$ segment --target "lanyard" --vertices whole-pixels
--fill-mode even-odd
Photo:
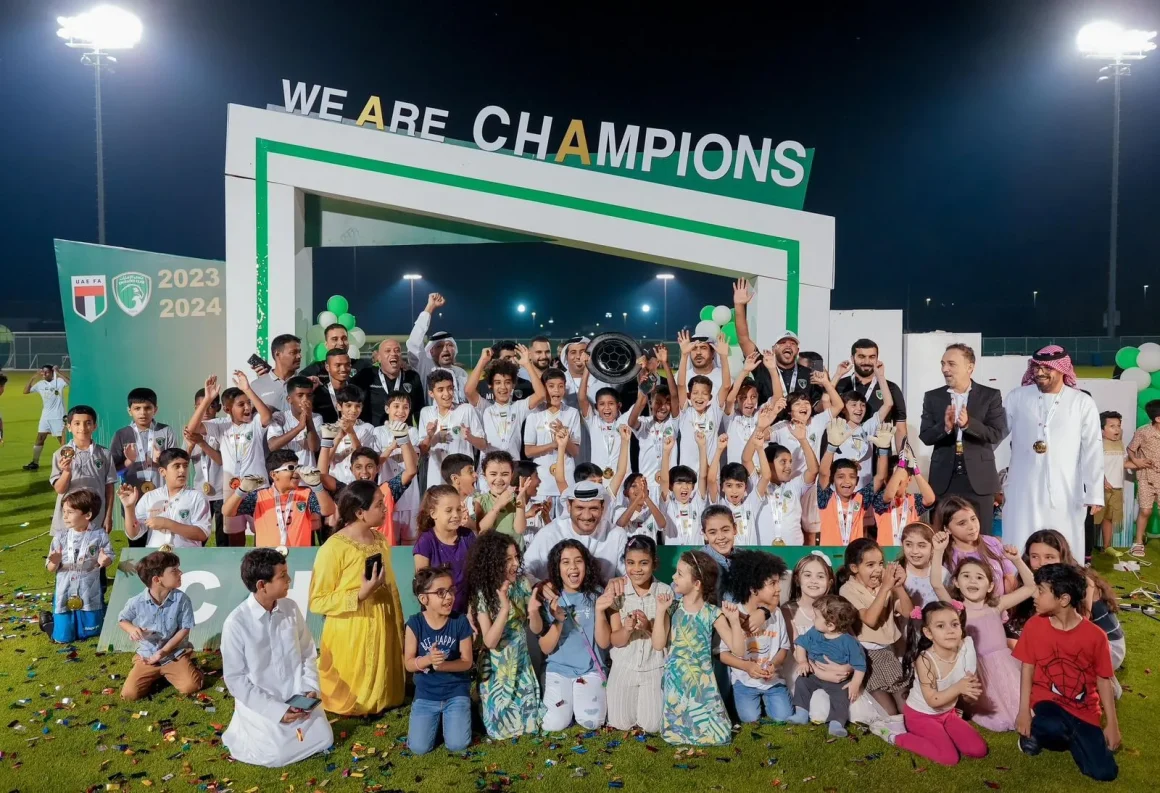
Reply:
[[[154,438],[155,426],[151,424],[150,428],[143,435],[134,424],[133,428],[138,454],[138,461],[142,469],[138,477],[152,481],[153,475],[151,469],[153,461],[152,458],[152,445]]]
[[[780,487],[773,490],[769,495],[771,510],[771,517],[774,524],[775,544],[781,544],[780,542],[783,538],[783,531],[782,520],[784,500],[784,494]]]
[[[235,468],[236,469],[230,473],[237,474],[241,472],[236,470],[243,457],[249,452],[252,445],[252,439],[247,441],[244,435],[240,430],[249,429],[253,425],[241,425],[231,424],[230,428],[233,432],[227,431],[226,436],[229,441],[231,449],[233,453]]]
[[[1061,401],[1063,392],[1062,389],[1055,396],[1047,410],[1044,417],[1044,401],[1040,395],[1037,405],[1037,411],[1040,417],[1038,429],[1038,440],[1043,441],[1047,439],[1048,427]]]
[[[293,494],[287,494],[287,498],[286,511],[283,510],[281,500],[282,496],[276,488],[272,488],[274,497],[275,511],[279,534],[279,545],[283,547],[288,547],[288,525],[290,521],[290,514],[293,508],[294,502],[294,498]]]
[[[739,541],[746,535],[749,527],[749,514],[746,508],[746,501],[743,500],[742,504],[736,505],[726,502],[732,512],[737,528],[736,535]]]
[[[613,451],[619,436],[616,425],[614,424],[605,424],[601,420],[600,427],[602,433],[607,456],[607,465],[613,464]]]
[[[910,497],[903,495],[901,505],[895,507],[890,510],[890,515],[892,527],[893,545],[900,545],[902,529],[909,523]]]
[[[871,380],[863,395],[868,402],[878,385],[878,383],[876,375],[874,375]],[[857,379],[857,373],[852,371],[850,375],[851,384],[854,390],[859,390],[860,384]]]
[[[571,620],[580,634],[585,644],[587,650],[602,681],[606,681],[607,677],[604,671],[602,662],[598,657],[591,643],[583,629],[576,614],[576,606],[565,606],[568,616]],[[593,615],[595,621],[595,611]]]
[[[339,413],[339,409],[334,388],[332,383],[328,382],[327,387],[330,399],[336,413],[337,414]]]
[[[513,409],[511,405],[500,405],[494,402],[489,409],[500,440],[503,441],[507,440],[514,426],[513,415]]]
[[[852,536],[854,519],[856,512],[855,508],[857,495],[851,498],[849,507],[843,512],[840,497],[835,494],[837,512],[838,516],[840,533],[842,545],[848,545]]]
[[[396,378],[395,378],[392,386],[388,386],[387,381],[381,369],[377,370],[378,377],[386,395],[392,394],[401,390],[401,385],[403,377],[401,370]]]
[[[787,382],[786,389],[786,395],[793,393],[796,389],[798,378],[798,369],[796,361],[792,369],[792,374]],[[783,369],[778,371],[784,371]]]

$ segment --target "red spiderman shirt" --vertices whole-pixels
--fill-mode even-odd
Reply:
[[[1055,628],[1048,617],[1037,615],[1028,620],[1012,655],[1021,662],[1035,666],[1030,704],[1033,709],[1037,703],[1047,701],[1055,703],[1080,719],[1099,727],[1101,723],[1101,708],[1096,682],[1098,678],[1111,678],[1114,674],[1107,637],[1103,630],[1087,619],[1082,620],[1073,630],[1065,631]]]

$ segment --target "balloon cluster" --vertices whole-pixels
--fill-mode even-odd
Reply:
[[[306,339],[308,347],[313,349],[313,361],[324,361],[327,351],[325,340],[325,328],[334,324],[340,324],[348,330],[349,342],[348,353],[352,361],[360,357],[360,349],[366,339],[364,331],[356,325],[356,317],[350,313],[348,300],[340,295],[333,295],[327,300],[326,309],[318,314],[316,324],[310,327]]]
[[[707,336],[714,344],[719,334],[724,334],[730,346],[729,362],[731,375],[735,376],[740,372],[744,357],[738,344],[734,310],[728,306],[722,305],[715,306],[707,305],[701,309],[698,323],[694,329],[693,336]]]
[[[1136,347],[1123,347],[1116,353],[1115,360],[1117,367],[1123,370],[1119,375],[1119,379],[1133,383],[1138,391],[1137,427],[1150,423],[1144,409],[1145,405],[1154,400],[1160,400],[1160,344],[1148,342]]]

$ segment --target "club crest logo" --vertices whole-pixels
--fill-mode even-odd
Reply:
[[[404,393],[410,394],[412,391],[412,384],[406,382],[402,384],[402,389]]]
[[[134,317],[140,314],[147,306],[151,297],[152,285],[151,277],[139,272],[126,272],[113,277],[111,284],[114,299],[118,306],[130,317]]]
[[[307,505],[303,502],[297,502],[295,506],[300,513],[305,511]]]
[[[179,519],[182,523],[186,523],[190,516],[190,510],[186,509],[179,510]]]
[[[106,276],[102,275],[88,275],[84,276],[72,276],[71,282],[74,313],[91,324],[106,313],[107,307]]]

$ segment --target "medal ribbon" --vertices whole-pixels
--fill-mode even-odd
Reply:
[[[835,494],[836,504],[839,522],[839,526],[842,545],[848,545],[852,536],[853,522],[855,513],[854,508],[856,495],[851,498],[849,507],[843,512],[840,497]]]
[[[402,376],[402,371],[400,370],[399,375],[394,379],[393,387],[388,387],[386,379],[381,369],[377,370],[378,377],[386,395],[392,394],[401,390]]]
[[[890,514],[892,526],[893,545],[900,545],[902,529],[907,525],[909,516],[910,498],[904,495],[900,506],[891,509]]]
[[[144,440],[141,432],[139,432],[135,424],[133,428],[141,469],[139,473],[139,478],[153,482],[152,461],[152,445],[154,437],[155,425],[151,424],[150,428],[144,433]]]
[[[288,527],[294,502],[294,497],[292,493],[287,493],[287,509],[283,511],[281,500],[281,495],[276,488],[272,488],[274,492],[275,511],[279,534],[279,545],[285,547],[289,547],[288,536]]]
[[[783,540],[782,514],[783,498],[783,494],[781,488],[775,488],[769,496],[771,503],[771,514],[774,525],[775,539],[775,544]]]
[[[872,380],[864,393],[864,396],[868,402],[878,385],[876,374],[872,376]],[[851,383],[855,390],[859,389],[860,384],[857,379],[857,372],[852,371],[850,375]]]
[[[1055,395],[1050,405],[1047,409],[1045,418],[1043,407],[1044,404],[1041,396],[1037,403],[1037,411],[1040,417],[1037,440],[1044,442],[1047,441],[1048,427],[1061,401],[1063,390]]]

